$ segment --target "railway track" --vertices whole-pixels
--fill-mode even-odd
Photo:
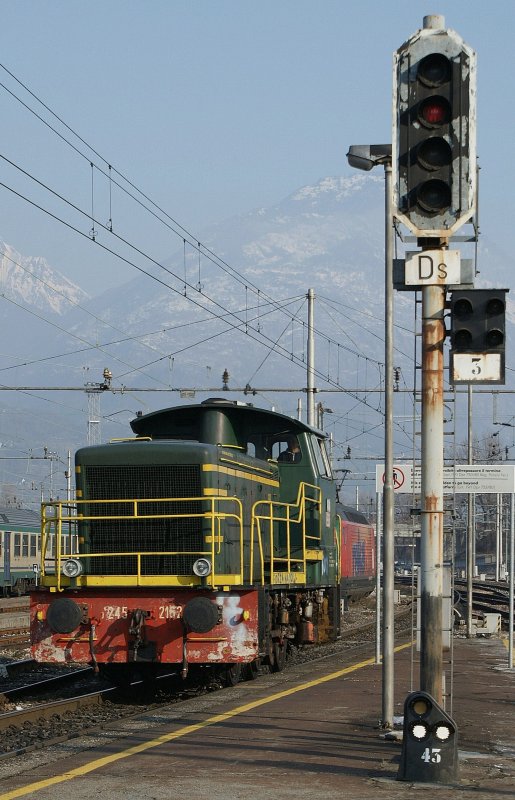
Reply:
[[[497,613],[501,615],[501,619],[504,626],[508,625],[509,611],[509,594],[508,589],[505,584],[494,582],[474,581],[472,595],[473,613],[481,615],[485,613]],[[460,606],[465,612],[467,605],[467,581],[460,579],[454,580],[455,592],[454,607]],[[399,576],[395,578],[396,585],[405,587],[412,584],[412,576]]]
[[[8,646],[12,644],[30,644],[30,630],[28,627],[24,628],[1,630],[0,628],[0,645],[4,646]]]
[[[9,600],[4,598],[0,603],[0,646],[5,647],[9,647],[10,645],[29,644],[30,638],[29,599],[24,599],[16,598]]]
[[[42,703],[23,709],[18,709],[0,714],[0,732],[4,733],[13,725],[19,728],[28,723],[39,723],[46,720],[50,720],[55,716],[62,717],[68,713],[100,704],[104,696],[115,691],[115,686],[110,688],[62,700],[54,700],[47,703]]]

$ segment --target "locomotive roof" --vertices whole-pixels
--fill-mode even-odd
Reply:
[[[359,511],[354,508],[338,503],[337,506],[337,511],[344,520],[351,522],[369,525],[370,524],[366,515]]]
[[[227,400],[223,398],[212,398],[197,404],[192,404],[171,407],[140,416],[131,421],[131,428],[137,435],[142,436],[157,434],[162,436],[169,432],[171,436],[188,421],[215,409],[220,410],[233,420],[240,420],[247,424],[255,424],[266,428],[271,432],[291,431],[296,432],[315,431],[319,435],[326,436],[322,432],[292,417],[262,408],[257,408],[250,404]]]

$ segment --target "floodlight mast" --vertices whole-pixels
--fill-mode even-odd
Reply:
[[[385,409],[384,426],[385,478],[383,488],[383,602],[382,625],[383,638],[382,681],[382,727],[389,729],[393,728],[394,705],[394,497],[393,474],[393,389],[394,379],[393,356],[393,226],[392,203],[392,144],[350,146],[347,158],[350,166],[367,171],[371,170],[374,166],[383,165],[385,177]],[[379,609],[379,596],[376,600]],[[378,562],[377,569],[381,568]]]

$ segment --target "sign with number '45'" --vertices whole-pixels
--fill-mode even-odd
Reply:
[[[501,353],[455,353],[451,352],[450,375],[450,381],[455,384],[468,383],[499,383],[504,382],[504,373]]]
[[[434,748],[426,747],[423,752],[420,759],[426,763],[440,763],[442,759],[441,754],[441,748]]]

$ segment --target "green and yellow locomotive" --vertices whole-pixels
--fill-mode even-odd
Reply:
[[[174,407],[135,418],[131,424],[135,437],[80,449],[76,455],[76,501],[43,504],[40,586],[31,595],[32,653],[37,660],[47,662],[89,662],[115,676],[137,665],[138,671],[169,672],[172,664],[184,677],[192,666],[211,666],[232,683],[243,672],[251,678],[262,661],[275,670],[283,669],[289,645],[323,642],[338,636],[340,612],[340,521],[336,511],[336,491],[322,433],[288,416],[236,402],[213,398],[199,404]],[[65,554],[61,541],[78,541],[76,552]],[[55,553],[51,567],[46,555],[51,543]]]

